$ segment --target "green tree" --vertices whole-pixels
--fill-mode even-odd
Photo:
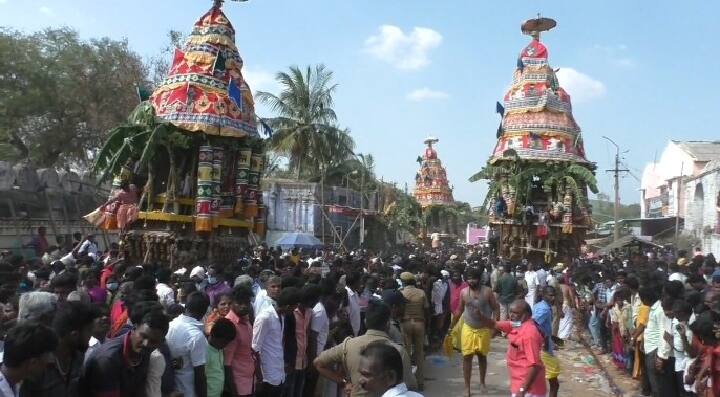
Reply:
[[[323,176],[331,168],[338,165],[353,155],[354,143],[347,130],[340,129],[336,124],[337,119],[333,106],[333,94],[337,87],[332,81],[332,72],[321,64],[313,67],[307,66],[304,71],[296,66],[291,66],[288,72],[277,72],[276,79],[283,89],[277,95],[259,90],[255,95],[255,99],[270,106],[278,116],[267,120],[275,132],[270,141],[270,148],[276,152],[285,155],[289,161],[289,168],[296,173],[298,179],[304,176]]]
[[[126,41],[116,41],[104,38],[85,41],[80,39],[77,32],[69,28],[47,29],[30,35],[17,31],[0,28],[0,158],[14,161],[26,159],[41,167],[58,167],[73,164],[86,167],[92,159],[92,155],[103,142],[106,131],[123,121],[138,102],[135,86],[146,84],[146,68],[138,55],[130,50]]]

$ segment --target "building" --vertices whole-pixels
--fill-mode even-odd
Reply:
[[[329,245],[351,248],[361,245],[361,230],[365,229],[364,222],[373,217],[377,212],[377,194],[373,192],[365,192],[363,201],[361,204],[361,192],[341,186],[324,186],[324,200],[321,200],[321,183],[271,178],[263,181],[262,186],[263,201],[267,208],[267,226],[268,230],[266,241],[271,246],[286,232],[304,232],[315,236]],[[321,210],[323,203],[325,207],[325,215]],[[361,208],[364,216],[360,216]],[[362,235],[362,243],[366,236]]]
[[[684,209],[686,209],[684,189],[680,187],[680,177],[693,178],[704,172],[705,167],[710,161],[720,158],[720,141],[681,141],[671,140],[664,150],[658,161],[646,165],[641,182],[641,218],[673,217],[678,215],[683,218],[687,217]]]
[[[711,252],[717,255],[720,251],[720,152],[713,161],[708,162],[700,172],[693,176],[684,178],[683,183],[683,194],[687,197],[684,210],[686,215],[684,233],[700,239],[703,252]]]
[[[61,245],[70,250],[74,233],[89,234],[96,234],[101,249],[106,249],[111,242],[117,241],[117,233],[105,233],[85,221],[82,217],[104,202],[109,193],[109,186],[98,186],[88,173],[81,176],[72,171],[62,171],[58,172],[53,169],[35,169],[31,164],[25,163],[12,164],[5,161],[0,161],[0,250],[10,250],[13,254],[31,258],[35,256],[34,250],[22,246],[32,239],[38,227],[46,227],[48,242],[52,245]]]

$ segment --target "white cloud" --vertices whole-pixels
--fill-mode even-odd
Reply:
[[[433,29],[421,27],[414,27],[411,32],[406,34],[399,27],[391,25],[382,25],[379,29],[379,33],[368,38],[365,42],[365,51],[370,54],[381,60],[389,63],[398,69],[411,70],[420,69],[430,64],[428,53],[442,43],[442,35]]]
[[[637,61],[628,54],[628,48],[626,44],[608,45],[602,45],[596,44],[593,48],[595,52],[599,52],[601,57],[607,60],[612,65],[620,68],[629,69],[634,69],[637,65]]]
[[[426,87],[417,89],[407,94],[406,98],[411,101],[419,102],[429,100],[439,100],[446,99],[450,96],[445,92],[433,90]]]
[[[560,67],[557,76],[560,86],[564,88],[568,94],[570,94],[574,102],[586,102],[597,98],[602,97],[606,94],[607,90],[603,83],[591,77],[572,68],[566,67]]]
[[[53,14],[53,10],[49,7],[45,6],[40,6],[38,10],[43,14],[47,15],[51,15]]]
[[[244,67],[242,73],[244,78],[253,92],[260,90],[261,91],[267,91],[277,95],[279,87],[275,79],[275,74],[262,69],[255,69]]]

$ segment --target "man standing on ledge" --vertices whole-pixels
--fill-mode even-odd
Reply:
[[[483,393],[487,392],[485,381],[487,369],[487,356],[489,352],[492,335],[492,330],[482,323],[481,318],[492,318],[499,319],[500,309],[491,288],[480,284],[482,268],[471,268],[466,272],[467,288],[461,292],[459,315],[455,317],[451,325],[450,330],[454,328],[461,314],[464,322],[461,331],[461,350],[463,357],[463,373],[465,384],[465,395],[470,397],[470,386],[473,356],[477,355],[479,364],[480,380],[480,386]]]

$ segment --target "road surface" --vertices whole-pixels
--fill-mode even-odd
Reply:
[[[560,389],[559,396],[581,395],[585,397],[611,396],[607,381],[589,353],[582,346],[574,345],[557,352],[562,364],[562,372],[560,376]],[[440,353],[426,356],[426,373],[425,390],[422,394],[426,397],[459,397],[463,395],[464,387],[461,358],[458,353],[449,358]],[[486,382],[488,389],[488,394],[480,394],[477,361],[475,360],[472,381],[472,396],[510,396],[509,387],[509,379],[507,371],[505,357],[507,345],[507,340],[500,338],[494,338],[492,344],[490,353],[488,357],[488,369]]]

